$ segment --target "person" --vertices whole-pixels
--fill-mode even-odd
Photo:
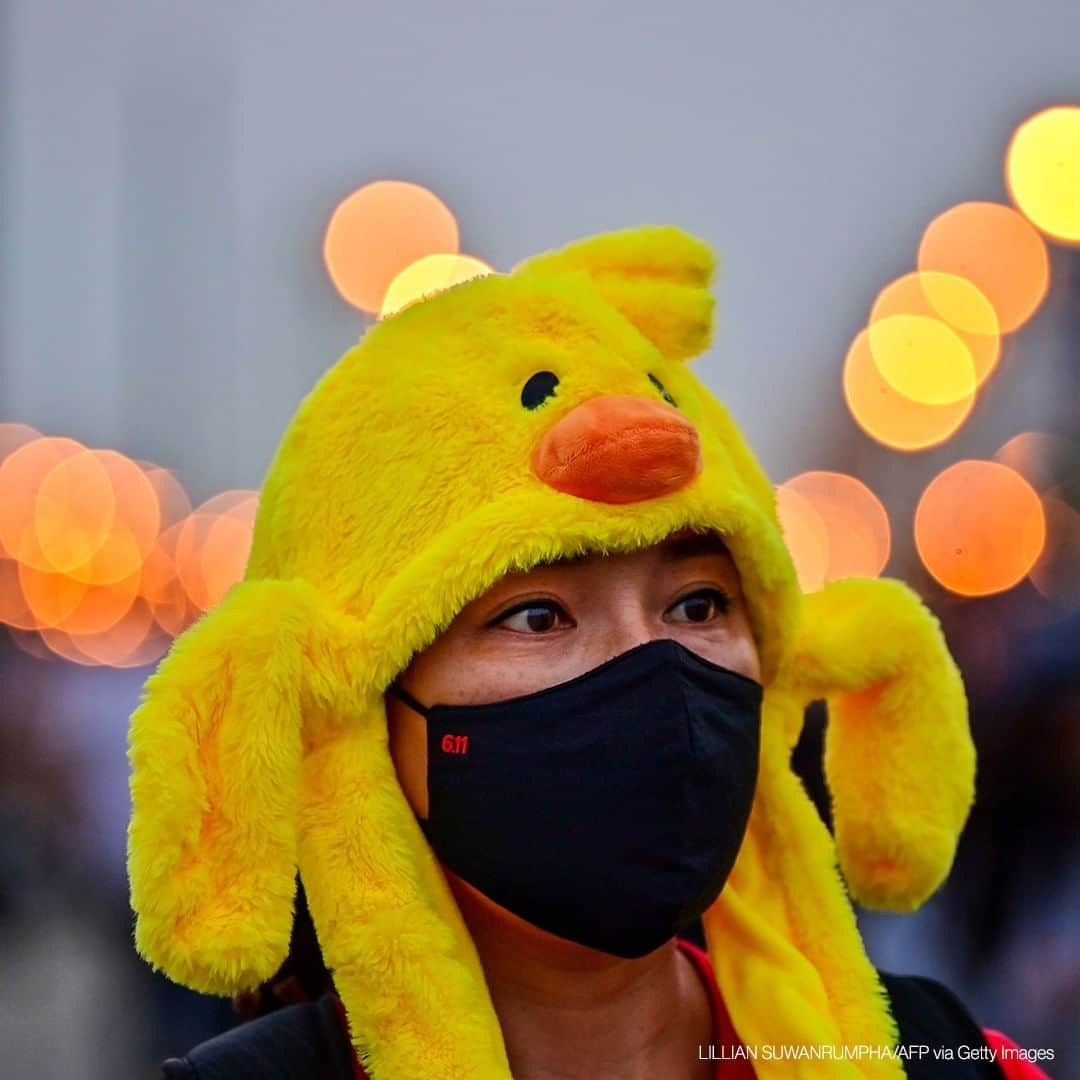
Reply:
[[[290,425],[264,483],[245,580],[173,646],[132,717],[129,864],[138,951],[173,978],[203,992],[231,994],[267,983],[295,997],[297,982],[278,971],[293,945],[298,872],[331,992],[274,1011],[166,1063],[166,1077],[370,1077],[374,1080],[587,1078],[1042,1076],[1004,1036],[983,1033],[951,993],[928,980],[877,973],[861,945],[850,899],[893,911],[914,909],[944,880],[973,796],[974,761],[961,682],[934,618],[900,582],[845,580],[801,596],[779,526],[771,487],[728,413],[688,368],[711,336],[713,256],[706,245],[675,228],[651,226],[593,237],[422,301],[380,323],[319,382]],[[829,833],[789,763],[808,703],[826,698],[830,711],[825,762],[835,824]],[[685,937],[700,926],[704,949]]]

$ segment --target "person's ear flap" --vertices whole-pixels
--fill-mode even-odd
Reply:
[[[132,716],[129,741],[133,811],[128,836],[128,863],[137,951],[177,982],[206,993],[230,994],[254,986],[275,972],[287,954],[294,906],[304,702],[338,692],[345,677],[330,664],[337,647],[316,591],[302,581],[255,580],[235,585],[223,602],[182,635],[146,685],[141,703]]]
[[[897,581],[849,579],[833,583],[804,598],[803,628],[792,675],[809,700],[825,697],[830,715],[826,731],[825,772],[832,799],[835,838],[841,867],[854,897],[867,908],[913,911],[939,887],[951,867],[958,839],[974,797],[975,752],[969,733],[965,692],[938,623],[913,592]]]
[[[714,299],[709,289],[715,267],[715,257],[706,243],[672,226],[646,226],[593,236],[558,250],[533,257],[516,266],[514,273],[586,273],[601,296],[619,311],[670,360],[684,360],[702,353],[708,346],[712,334]]]

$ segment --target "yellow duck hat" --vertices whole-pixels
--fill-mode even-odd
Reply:
[[[864,906],[912,911],[944,881],[973,796],[974,766],[963,687],[935,618],[899,582],[847,579],[803,597],[780,532],[771,486],[725,409],[685,363],[707,347],[711,331],[713,255],[704,243],[674,228],[657,225],[596,236],[416,304],[377,325],[320,379],[291,422],[265,480],[245,580],[178,640],[149,681],[131,723],[132,800],[128,861],[138,950],[152,965],[194,990],[229,995],[267,980],[286,957],[299,869],[327,964],[345,1005],[356,1050],[374,1080],[508,1080],[511,1071],[474,944],[400,787],[388,750],[383,690],[467,605],[506,574],[561,556],[639,549],[687,527],[722,533],[741,573],[766,683],[759,779],[747,834],[728,884],[702,920],[717,979],[736,1029],[746,1045],[894,1046],[897,1034],[880,981],[864,950],[845,888]],[[834,839],[788,764],[810,700],[828,701],[825,771],[833,801]],[[815,1075],[899,1077],[904,1069],[894,1057],[838,1058],[815,1063]],[[755,1065],[761,1077],[791,1075],[785,1061]]]

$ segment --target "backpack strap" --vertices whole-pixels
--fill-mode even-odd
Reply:
[[[989,1046],[981,1029],[956,996],[942,984],[922,976],[904,976],[878,971],[881,981],[889,996],[892,1014],[899,1028],[899,1045],[910,1052],[903,1063],[909,1080],[1002,1080],[1003,1074],[998,1064],[989,1057]],[[977,1053],[975,1060],[970,1059],[972,1049]],[[977,1055],[985,1051],[987,1059]]]
[[[327,994],[318,1001],[287,1006],[267,1015],[240,1025],[199,1045],[185,1057],[164,1062],[161,1072],[166,1080],[242,1080],[253,1076],[263,1080],[353,1080],[354,1075],[349,1044],[338,1018],[333,997]]]

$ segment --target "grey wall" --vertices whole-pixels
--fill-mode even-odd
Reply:
[[[647,221],[672,221],[703,235],[723,254],[722,331],[700,370],[731,405],[777,480],[803,467],[825,467],[856,436],[839,403],[839,364],[877,289],[912,266],[921,229],[939,210],[966,198],[1002,199],[1001,157],[1014,124],[1046,103],[1080,99],[1080,3],[988,0],[708,3],[703,0],[553,0],[545,4],[462,2],[168,4],[130,0],[6,0],[0,106],[3,131],[0,420],[17,420],[177,467],[197,499],[229,486],[257,486],[283,427],[313,380],[357,337],[361,318],[338,298],[322,271],[322,228],[338,199],[367,180],[393,175],[432,185],[460,217],[464,247],[504,269],[531,252],[595,231]],[[1012,431],[1053,420],[1054,302],[1050,303],[1002,374],[993,415],[966,435],[972,453],[988,453]]]

